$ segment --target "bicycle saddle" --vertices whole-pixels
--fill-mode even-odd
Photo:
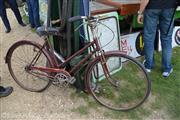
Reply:
[[[37,34],[41,36],[47,36],[51,35],[56,36],[60,36],[60,33],[58,28],[53,27],[49,27],[41,26],[42,27],[38,27],[36,30]]]

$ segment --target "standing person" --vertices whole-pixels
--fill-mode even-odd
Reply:
[[[19,11],[18,6],[16,2],[16,0],[0,0],[0,15],[2,20],[4,24],[6,29],[5,32],[8,33],[12,30],[11,29],[9,21],[7,17],[7,15],[5,5],[5,1],[7,1],[7,2],[14,13],[14,15],[15,15],[17,20],[20,25],[24,27],[25,26],[27,26],[23,23],[22,18]]]
[[[154,51],[154,44],[156,33],[157,28],[159,27],[160,31],[160,35],[162,50],[162,65],[163,71],[162,75],[165,77],[168,77],[173,70],[171,63],[172,51],[172,37],[173,29],[174,23],[173,25],[172,19],[175,9],[176,4],[176,0],[141,0],[140,8],[138,12],[138,17],[137,19],[138,23],[143,23],[144,25],[144,36],[143,34],[144,40],[145,60],[144,64],[147,71],[147,72],[151,72],[151,70],[153,67],[154,61],[153,57]]]
[[[31,25],[31,28],[36,28],[36,29],[40,26],[40,22],[39,7],[39,0],[27,0],[28,10],[29,17],[29,21]]]

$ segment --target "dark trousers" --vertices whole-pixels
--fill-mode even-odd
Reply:
[[[10,29],[11,28],[10,25],[9,20],[8,20],[5,6],[5,2],[6,0],[0,0],[0,15],[3,22],[6,28],[6,29]],[[16,1],[17,0],[7,0],[7,1],[10,7],[14,13],[19,24],[22,24],[23,23],[22,18],[19,11]]]
[[[28,10],[29,17],[29,21],[31,25],[31,26],[36,28],[40,26],[40,22],[39,7],[39,0],[27,0]]]

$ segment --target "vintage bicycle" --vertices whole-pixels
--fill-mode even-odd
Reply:
[[[100,44],[100,40],[96,32],[98,24],[102,24],[98,17],[84,16],[77,16],[69,19],[69,22],[73,22],[79,20],[84,20],[86,24],[91,31],[94,40],[86,42],[83,48],[78,51],[69,57],[65,58],[60,54],[55,51],[53,47],[49,38],[50,35],[54,35],[59,36],[61,34],[57,28],[47,26],[38,28],[37,32],[44,37],[44,41],[42,45],[34,41],[22,40],[15,43],[10,47],[7,53],[6,58],[6,62],[8,66],[9,71],[12,77],[19,86],[26,90],[33,92],[42,92],[52,84],[60,86],[66,86],[74,84],[76,80],[75,76],[79,70],[83,67],[85,68],[84,76],[83,77],[86,91],[96,100],[102,105],[113,110],[120,110],[125,111],[133,109],[141,105],[148,97],[150,93],[151,87],[151,82],[145,69],[142,64],[135,59],[127,55],[123,52],[119,51],[111,51],[105,52]],[[77,63],[73,67],[69,64],[76,56],[81,55],[86,51],[89,52]]]

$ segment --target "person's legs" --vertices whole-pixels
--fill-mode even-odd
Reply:
[[[153,58],[154,56],[154,43],[156,35],[157,25],[158,23],[160,10],[154,9],[147,9],[146,11],[145,9],[144,16],[144,36],[143,34],[144,38],[144,46],[145,60],[146,60],[144,64],[146,69],[152,69],[154,62]]]
[[[33,10],[33,6],[34,8],[32,0],[27,0],[28,12],[29,17],[29,21],[30,23],[32,28],[36,27],[35,26],[34,19]]]
[[[3,22],[6,28],[6,32],[10,32],[11,28],[10,26],[9,19],[8,21],[6,10],[4,0],[0,0],[0,15]]]
[[[166,72],[170,72],[172,67],[171,63],[172,51],[172,39],[173,27],[174,25],[172,21],[172,25],[171,22],[171,20],[173,16],[174,9],[165,9],[161,12],[160,19],[160,34],[162,50],[162,63],[163,71]],[[171,24],[171,26],[169,30],[168,32],[168,29],[170,25]]]
[[[37,0],[31,0],[33,4],[33,13],[35,26],[37,29],[40,25],[40,21],[39,8],[39,1]]]
[[[14,13],[19,24],[23,24],[22,18],[19,10],[17,5],[16,0],[8,0],[8,2],[11,8]]]

